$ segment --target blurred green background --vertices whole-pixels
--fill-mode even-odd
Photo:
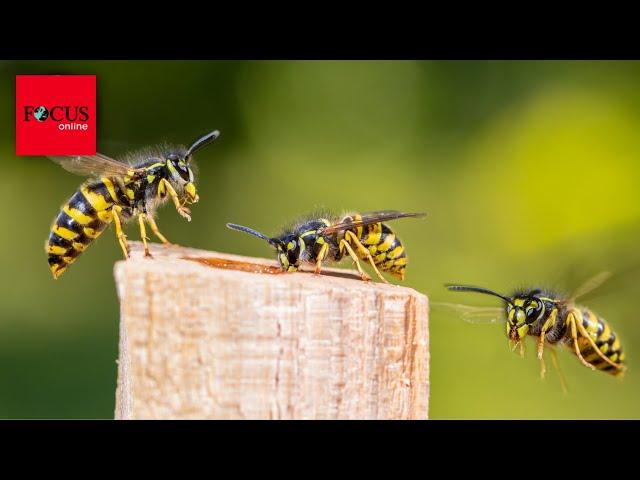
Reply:
[[[0,250],[2,254],[0,288],[0,418],[113,418],[119,314],[111,267],[122,256],[112,232],[105,233],[57,282],[51,278],[43,247],[51,221],[82,180],[41,157],[15,157],[14,132],[15,74],[97,74],[98,87],[98,150],[113,156],[162,141],[185,143],[217,127],[222,133],[218,142],[198,155],[200,204],[193,206],[193,221],[187,224],[170,205],[160,210],[159,225],[170,240],[195,247],[259,256],[272,256],[266,244],[223,228],[229,220],[276,234],[280,225],[317,206],[356,210],[395,209],[429,212],[427,220],[401,220],[394,224],[411,255],[405,284],[429,295],[432,302],[459,302],[477,305],[497,305],[492,298],[446,292],[444,282],[472,283],[507,292],[521,285],[550,285],[569,291],[600,270],[620,271],[639,263],[640,222],[640,62],[485,62],[163,61],[33,61],[0,63],[0,158]],[[640,418],[639,327],[635,309],[640,275],[630,274],[587,304],[612,323],[627,350],[629,369],[623,381],[582,367],[572,355],[561,350],[559,358],[571,392],[564,397],[553,369],[542,382],[531,342],[524,360],[509,351],[501,325],[471,325],[449,311],[431,308],[431,418]],[[133,224],[127,230],[132,239],[138,236]]]

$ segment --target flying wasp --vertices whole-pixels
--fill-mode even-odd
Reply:
[[[46,248],[50,268],[54,278],[58,278],[103,231],[113,220],[117,238],[126,259],[129,255],[129,247],[121,226],[124,221],[137,217],[146,256],[150,256],[147,241],[145,222],[149,224],[154,234],[165,244],[171,243],[160,232],[153,217],[158,206],[170,198],[179,214],[190,222],[190,210],[186,205],[195,203],[199,200],[194,181],[194,166],[192,158],[195,153],[216,139],[220,133],[216,130],[199,138],[189,147],[164,145],[131,154],[122,162],[98,153],[90,156],[54,156],[48,157],[70,172],[92,178],[77,191],[62,208],[52,225]]]
[[[545,373],[544,354],[545,346],[563,345],[571,350],[583,365],[593,370],[600,370],[616,376],[622,376],[626,368],[624,363],[625,358],[620,341],[607,322],[588,308],[576,304],[576,300],[597,288],[609,278],[609,272],[602,272],[589,280],[568,298],[540,288],[516,292],[512,295],[508,296],[480,287],[461,285],[446,285],[449,290],[461,292],[472,292],[499,297],[504,303],[504,308],[476,307],[462,305],[442,304],[452,307],[461,312],[465,319],[472,322],[486,320],[493,322],[502,315],[506,316],[505,329],[513,351],[519,344],[522,355],[524,352],[524,339],[528,335],[537,339],[537,356],[541,363],[541,377]],[[555,352],[551,347],[553,365],[558,368]],[[564,381],[561,375],[561,380],[565,389]]]
[[[297,222],[279,235],[271,238],[255,230],[244,226],[228,223],[228,228],[253,235],[268,242],[277,252],[277,257],[283,271],[296,272],[303,262],[315,264],[315,273],[319,275],[323,262],[336,262],[342,260],[347,253],[351,257],[362,279],[369,280],[360,263],[360,259],[367,261],[382,281],[388,283],[381,273],[386,272],[400,280],[404,279],[407,260],[406,251],[400,240],[384,222],[407,217],[422,217],[424,213],[410,213],[388,210],[361,214],[353,213],[341,217],[321,218],[310,216]]]

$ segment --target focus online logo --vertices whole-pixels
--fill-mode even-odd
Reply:
[[[39,122],[43,122],[50,120],[58,123],[58,130],[87,130],[89,125],[85,122],[89,121],[89,107],[85,105],[81,106],[60,106],[58,105],[48,108],[44,106],[38,106],[24,105],[24,121],[28,122],[34,119]]]
[[[16,80],[16,155],[94,155],[96,151],[96,75],[17,75]]]

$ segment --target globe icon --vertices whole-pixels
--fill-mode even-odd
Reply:
[[[35,109],[34,113],[34,117],[35,117],[37,121],[43,122],[44,121],[48,118],[49,114],[48,110],[44,106],[40,106]]]

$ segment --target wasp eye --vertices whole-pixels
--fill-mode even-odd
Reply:
[[[174,161],[176,162],[172,162],[178,173],[182,179],[186,181],[190,181],[191,176],[190,175],[189,169],[185,163],[181,161]]]
[[[540,303],[536,301],[532,301],[527,307],[525,311],[526,319],[528,323],[535,321],[539,317],[542,307]]]

